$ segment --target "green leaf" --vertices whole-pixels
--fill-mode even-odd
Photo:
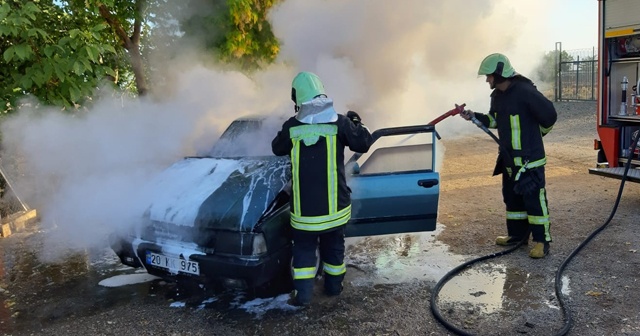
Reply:
[[[7,37],[10,33],[10,28],[4,25],[0,25],[0,37],[7,35]]]
[[[58,104],[63,106],[67,107],[71,106],[71,102],[65,96],[61,94],[59,94],[58,97]]]
[[[56,48],[53,46],[49,45],[44,48],[44,53],[46,57],[51,58]]]
[[[27,15],[31,20],[35,21],[36,19],[36,17],[34,13],[30,13],[28,12],[23,15]],[[26,21],[22,21],[26,24],[30,24],[31,23],[27,20],[24,20]]]
[[[29,59],[33,52],[30,45],[24,44],[20,44],[22,45],[16,45],[15,48],[15,53],[17,57],[21,60],[24,60]]]
[[[25,45],[21,44],[22,45],[18,45],[14,46],[15,53],[18,58],[18,59],[23,60],[26,58],[26,50]]]
[[[60,67],[61,66],[55,66],[54,69],[54,71],[56,75],[60,81],[60,82],[64,83],[66,78],[65,74],[64,73]]]
[[[45,81],[46,81],[50,80],[53,74],[54,68],[54,66],[50,63],[45,63],[43,68],[44,72]]]
[[[59,46],[64,46],[68,44],[68,43],[73,40],[70,37],[66,36],[57,41]]]
[[[45,39],[49,37],[49,34],[45,31],[42,29],[36,28],[37,32],[41,35],[41,37]]]
[[[25,88],[25,90],[29,90],[33,85],[33,81],[31,77],[29,76],[23,76],[22,80],[20,82],[21,86]]]
[[[43,85],[46,81],[46,79],[43,73],[41,72],[35,74],[31,77],[33,81],[36,85],[38,87],[42,87]]]
[[[79,101],[82,95],[79,89],[74,86],[72,86],[69,88],[69,92],[70,96],[72,102],[76,102]]]
[[[15,54],[15,48],[16,47],[12,46],[8,48],[7,48],[3,54],[3,57],[6,62],[11,62]]]
[[[105,45],[107,44],[103,45],[102,44],[102,49],[108,52],[115,54],[116,52],[115,48],[111,45]]]
[[[69,36],[73,39],[74,39],[81,33],[79,29],[73,29],[69,31]]]
[[[89,59],[90,60],[95,63],[97,63],[97,59],[96,58],[99,53],[96,47],[88,46],[84,48],[86,49],[85,50]]]
[[[88,59],[81,59],[81,62],[84,67],[84,69],[90,72],[94,71],[91,65],[91,64]]]
[[[4,2],[0,7],[0,21],[4,20],[9,14],[11,11],[11,9],[8,3]]]
[[[116,76],[117,78],[117,74],[114,69],[107,67],[103,67],[105,73],[115,78]]]
[[[41,12],[40,8],[33,2],[29,1],[24,5],[23,10],[27,12],[32,14]]]
[[[102,31],[108,27],[108,24],[104,23],[101,23],[96,25],[91,28],[91,31],[96,32]]]
[[[77,75],[82,75],[84,71],[84,70],[81,63],[77,61],[73,63],[73,72]]]

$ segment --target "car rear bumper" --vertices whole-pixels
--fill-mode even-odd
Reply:
[[[207,254],[192,254],[187,256],[188,260],[199,262],[200,275],[185,273],[171,273],[166,269],[149,264],[145,258],[147,251],[163,255],[163,244],[132,238],[114,238],[111,242],[111,246],[123,264],[136,268],[143,267],[151,274],[172,280],[179,276],[205,282],[216,281],[239,280],[246,286],[250,288],[259,286],[283,274],[290,268],[291,252],[290,246],[286,246],[276,251],[271,251],[264,255],[257,257],[246,258],[238,256]]]

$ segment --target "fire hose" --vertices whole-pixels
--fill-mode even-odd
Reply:
[[[596,236],[608,226],[615,214],[619,205],[624,187],[627,178],[634,152],[638,144],[640,137],[640,131],[635,131],[632,138],[632,143],[625,166],[618,193],[612,210],[609,216],[602,226],[593,231],[580,245],[573,250],[557,269],[555,277],[555,295],[557,298],[565,321],[562,329],[554,335],[561,336],[566,335],[572,327],[573,321],[571,312],[565,304],[562,293],[562,281],[561,276],[566,267],[575,256]],[[482,261],[494,258],[511,253],[519,248],[528,241],[527,237],[514,246],[505,250],[476,258],[459,265],[447,273],[437,282],[432,291],[430,303],[432,314],[438,321],[449,330],[458,335],[469,336],[474,335],[459,328],[445,319],[440,312],[436,302],[439,293],[446,283],[454,277],[472,265]],[[501,152],[505,153],[506,151],[496,136],[481,122],[472,115],[470,121],[490,136],[499,146]],[[435,120],[436,123],[447,117],[452,111],[457,110],[453,115],[457,114],[463,111],[465,104],[463,104],[444,114]]]

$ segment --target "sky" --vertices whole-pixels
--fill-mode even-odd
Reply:
[[[487,54],[498,52],[506,54],[518,72],[530,77],[545,52],[554,50],[556,41],[562,41],[564,50],[590,48],[595,44],[597,0],[406,0],[399,2],[384,0],[286,0],[271,10],[269,15],[273,30],[282,43],[281,51],[275,64],[252,76],[202,63],[197,51],[184,49],[179,58],[153,65],[174,78],[172,85],[143,99],[132,100],[103,89],[94,98],[95,104],[90,111],[74,114],[45,109],[33,110],[25,108],[1,124],[3,166],[23,200],[38,210],[44,229],[49,230],[43,254],[50,258],[61,255],[67,250],[104,246],[110,233],[127,230],[140,222],[141,215],[150,205],[148,183],[164,169],[184,156],[206,154],[229,122],[240,116],[260,114],[275,117],[293,116],[293,105],[290,100],[291,80],[298,71],[312,71],[319,75],[338,112],[356,110],[370,129],[426,123],[463,102],[473,111],[483,112],[488,109],[490,91],[484,78],[477,76],[478,65]],[[456,116],[438,124],[438,133],[446,140],[481,132],[476,127]],[[252,140],[267,147],[278,128],[257,134]]]
[[[554,50],[556,42],[562,42],[562,50],[587,49],[597,47],[597,36],[598,4],[598,0],[558,0],[550,3],[549,13],[547,17],[549,24],[550,30],[545,39],[545,45],[550,50]]]

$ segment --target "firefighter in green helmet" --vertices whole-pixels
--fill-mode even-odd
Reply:
[[[496,244],[505,246],[515,244],[531,236],[534,244],[529,253],[530,258],[544,258],[548,253],[551,240],[550,229],[550,220],[545,187],[545,170],[546,158],[543,141],[543,137],[550,132],[557,119],[557,113],[552,102],[539,92],[531,80],[517,73],[506,56],[498,53],[489,55],[481,62],[478,72],[479,76],[484,75],[492,91],[489,111],[485,114],[466,110],[460,114],[467,121],[474,117],[488,128],[496,128],[500,142],[500,152],[493,175],[502,175],[502,190],[506,211],[507,236],[496,237]]]
[[[355,152],[364,153],[368,151],[373,141],[372,135],[362,123],[357,113],[349,111],[346,116],[336,112],[331,99],[327,97],[324,87],[318,76],[309,72],[300,72],[293,80],[292,85],[291,98],[295,104],[296,115],[287,120],[272,142],[272,150],[275,155],[282,156],[287,155],[291,156],[292,182],[290,209],[290,222],[293,229],[293,243],[294,305],[305,306],[311,302],[316,268],[316,251],[319,247],[321,265],[324,275],[324,293],[329,296],[339,295],[343,290],[342,282],[347,269],[344,263],[344,228],[351,216],[350,190],[346,182],[344,163],[344,151],[346,146]]]

